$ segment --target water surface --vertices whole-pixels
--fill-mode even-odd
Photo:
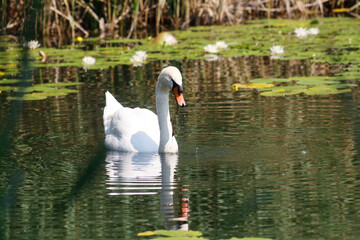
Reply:
[[[359,181],[360,163],[359,153],[360,139],[359,88],[354,87],[350,93],[317,96],[297,95],[281,97],[263,97],[255,90],[232,91],[232,84],[260,77],[277,77],[331,75],[338,71],[337,67],[303,61],[274,61],[266,57],[247,57],[243,58],[221,58],[217,61],[191,60],[168,62],[152,62],[141,67],[121,66],[103,70],[87,70],[71,67],[34,69],[33,78],[36,82],[77,81],[85,83],[72,87],[80,92],[38,101],[27,101],[21,106],[15,102],[6,100],[7,92],[0,94],[0,122],[10,137],[3,140],[11,143],[0,158],[1,230],[4,239],[137,239],[136,233],[159,229],[186,229],[200,231],[209,239],[253,236],[280,239],[358,239],[360,219]],[[180,154],[138,154],[107,151],[103,146],[104,137],[102,119],[102,111],[105,104],[104,92],[108,90],[126,107],[145,107],[155,111],[155,81],[162,68],[168,64],[177,66],[183,74],[187,108],[178,109],[172,101],[171,108]]]

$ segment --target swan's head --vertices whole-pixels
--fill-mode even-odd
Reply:
[[[173,66],[169,66],[169,67],[164,68],[161,72],[158,79],[158,84],[161,84],[163,89],[168,92],[172,90],[176,98],[177,102],[179,106],[184,107],[186,104],[183,95],[182,76],[178,68],[177,68]]]

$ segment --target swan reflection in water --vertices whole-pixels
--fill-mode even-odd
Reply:
[[[182,215],[178,218],[174,210],[174,190],[176,190],[176,183],[174,179],[176,168],[178,161],[178,154],[167,154],[137,153],[109,151],[106,157],[106,169],[108,177],[107,182],[109,193],[109,195],[146,195],[157,194],[160,189],[160,203],[161,215],[165,220],[164,225],[166,229],[171,230],[179,229],[184,230],[188,230],[188,221],[187,217],[188,207],[187,208],[188,203],[182,203],[184,206],[177,208],[182,210]],[[182,199],[187,202],[187,197]]]

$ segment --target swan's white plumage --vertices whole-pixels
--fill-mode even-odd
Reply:
[[[106,136],[109,132],[110,124],[112,117],[115,112],[123,107],[113,96],[108,90],[105,94],[106,98],[106,105],[104,109],[103,119],[105,132]]]
[[[157,116],[151,111],[147,109],[121,107],[111,115],[105,115],[105,109],[104,112],[104,124],[106,137],[105,140],[105,144],[109,149],[127,152],[156,152],[158,151],[160,135]]]
[[[103,118],[105,134],[105,143],[106,147],[112,150],[127,152],[178,152],[178,146],[175,137],[172,136],[172,129],[170,121],[169,108],[168,103],[169,99],[168,95],[173,83],[168,81],[173,81],[182,84],[181,73],[176,67],[167,67],[160,74],[157,86],[157,110],[160,118],[150,110],[141,108],[131,108],[123,107],[113,96],[110,92],[106,92],[106,105],[104,109],[104,113]],[[161,134],[159,124],[162,126],[163,135]],[[160,144],[160,137],[163,146],[159,148]]]

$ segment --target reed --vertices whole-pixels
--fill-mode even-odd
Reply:
[[[245,0],[241,1],[233,0],[215,0],[211,1],[193,0],[61,0],[34,0],[26,1],[8,0],[1,3],[2,22],[1,29],[2,34],[7,34],[19,36],[24,32],[27,8],[34,5],[33,3],[40,1],[38,12],[40,12],[35,27],[38,40],[42,35],[44,45],[51,45],[55,42],[59,45],[79,36],[85,37],[94,36],[118,38],[119,37],[137,37],[137,30],[146,31],[151,34],[171,29],[183,29],[189,26],[200,25],[229,24],[240,24],[250,19],[269,18],[287,18],[296,19],[342,15],[360,18],[360,2],[356,0],[341,0],[337,1],[325,0]],[[52,42],[47,39],[53,38]]]

